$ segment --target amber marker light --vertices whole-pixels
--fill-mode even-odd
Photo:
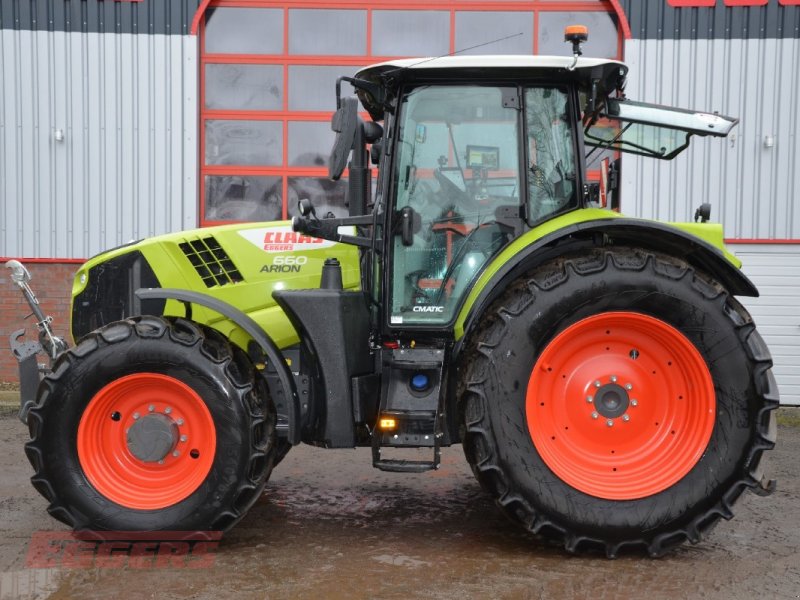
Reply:
[[[381,418],[379,422],[379,426],[381,430],[394,430],[397,425],[396,419],[392,418]]]
[[[565,28],[564,37],[565,35],[565,41],[569,41],[578,40],[584,42],[588,40],[588,27],[581,25],[570,25]]]

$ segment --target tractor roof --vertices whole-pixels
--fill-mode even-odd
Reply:
[[[623,86],[628,69],[624,63],[615,60],[579,57],[573,71],[568,68],[575,62],[572,56],[486,55],[451,56],[394,60],[365,67],[356,74],[356,78],[379,84],[385,89],[388,97],[395,96],[396,88],[404,81],[432,78],[441,79],[487,78],[499,75],[498,71],[522,77],[554,77],[570,79],[588,87],[593,79],[598,81],[600,94],[607,95]],[[375,101],[369,93],[359,90],[358,94],[365,107],[374,119],[379,120],[383,115],[384,107]]]

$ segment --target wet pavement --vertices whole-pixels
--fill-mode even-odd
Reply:
[[[503,517],[476,484],[459,447],[444,449],[440,471],[419,475],[383,473],[371,468],[368,449],[329,451],[303,446],[293,449],[275,471],[264,495],[234,530],[226,535],[213,557],[213,564],[203,569],[177,568],[27,568],[26,557],[32,534],[42,530],[63,532],[67,529],[46,514],[46,502],[29,484],[31,470],[23,451],[27,431],[11,416],[0,417],[0,598],[263,598],[343,599],[360,598],[448,598],[659,599],[663,598],[764,599],[800,599],[800,426],[780,426],[778,448],[770,454],[770,475],[778,479],[778,491],[767,499],[748,494],[735,506],[735,520],[721,523],[701,544],[684,546],[661,560],[630,554],[612,561],[598,556],[573,556],[533,539]]]

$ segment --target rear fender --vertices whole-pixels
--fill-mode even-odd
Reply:
[[[713,277],[733,295],[758,297],[757,287],[739,269],[741,262],[724,249],[720,225],[686,223],[672,225],[653,221],[616,217],[576,222],[532,240],[520,249],[513,242],[484,272],[462,308],[455,326],[456,343],[455,354],[459,352],[464,338],[492,301],[512,282],[520,276],[541,264],[569,252],[596,247],[631,246],[662,253],[684,260],[693,267]]]

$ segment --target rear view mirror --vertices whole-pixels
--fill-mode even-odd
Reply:
[[[341,98],[341,105],[332,117],[331,128],[337,134],[328,160],[329,176],[332,180],[337,180],[341,177],[347,162],[348,157],[354,143],[358,121],[358,100],[353,97]]]

